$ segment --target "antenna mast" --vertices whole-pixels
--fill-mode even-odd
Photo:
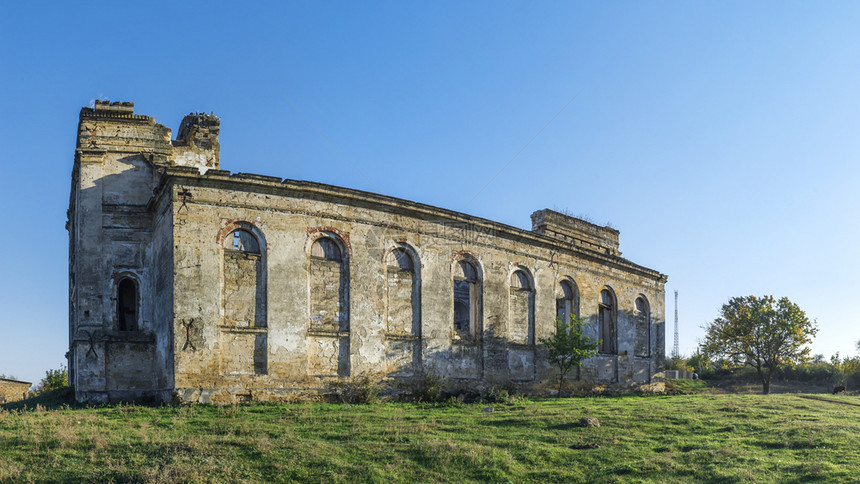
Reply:
[[[674,292],[675,301],[674,324],[674,344],[672,353],[672,357],[680,357],[679,346],[679,337],[678,314],[678,292],[676,289]]]

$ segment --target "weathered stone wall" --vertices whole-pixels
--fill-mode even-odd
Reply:
[[[183,153],[198,152],[207,156],[176,158],[170,138],[170,130],[158,124],[150,117],[133,114],[133,103],[112,103],[96,101],[95,107],[81,109],[67,226],[70,239],[70,283],[69,360],[70,380],[79,400],[92,402],[158,396],[163,399],[172,392],[172,348],[167,351],[173,336],[171,330],[172,310],[172,199],[154,200],[153,194],[160,180],[159,166],[188,165],[195,172],[211,167],[218,168],[217,145],[181,142]],[[128,331],[119,323],[118,288],[123,280],[132,281],[134,290],[133,330]],[[203,116],[202,120],[209,125],[204,134],[209,135],[217,118]],[[206,163],[194,164],[203,158]]]
[[[0,403],[9,403],[19,401],[28,397],[29,395],[29,390],[32,384],[28,382],[0,378]]]
[[[588,359],[579,374],[583,382],[625,389],[648,383],[663,363],[665,276],[620,258],[617,231],[546,210],[535,213],[532,232],[434,207],[345,188],[219,170],[218,119],[204,114],[186,117],[178,140],[170,142],[170,131],[144,116],[133,115],[128,105],[103,105],[82,112],[70,208],[70,366],[78,399],[94,401],[150,395],[160,398],[215,403],[257,399],[279,399],[324,392],[336,378],[368,373],[392,383],[430,370],[449,378],[453,385],[475,390],[496,384],[513,384],[528,392],[548,392],[556,376],[539,341],[553,332],[562,280],[571,283],[575,312],[586,319],[586,334],[597,340],[599,294],[606,289],[614,295],[614,352]],[[120,331],[117,326],[117,283],[131,278],[138,287],[138,331]]]
[[[169,173],[175,185],[195,193],[188,212],[177,213],[177,239],[211,249],[195,251],[193,265],[180,257],[175,260],[177,286],[187,279],[183,267],[200,265],[205,285],[217,286],[220,252],[217,233],[228,231],[236,220],[246,221],[265,235],[268,279],[268,366],[266,374],[220,375],[207,360],[249,351],[240,345],[225,346],[224,340],[205,339],[201,353],[189,354],[188,366],[177,367],[177,387],[184,398],[232,400],[232,387],[240,389],[242,399],[250,391],[254,398],[277,398],[293,392],[324,391],[329,378],[367,373],[399,377],[414,375],[417,368],[431,368],[470,388],[513,381],[527,391],[545,391],[554,374],[537,342],[554,331],[558,282],[567,276],[576,283],[588,334],[597,339],[597,309],[599,292],[608,286],[616,296],[617,354],[592,357],[581,371],[583,380],[625,388],[649,382],[662,357],[664,276],[614,256],[560,244],[549,237],[470,218],[464,220],[430,207],[387,199],[384,206],[374,206],[379,200],[339,197],[338,188],[314,185],[318,192],[283,183],[212,172],[205,175]],[[454,264],[465,250],[480,265],[478,341],[459,341],[454,331]],[[343,263],[311,256],[310,248],[316,233],[327,233],[349,245]],[[637,343],[651,349],[648,357],[637,356],[635,298],[642,296],[651,304],[649,341]],[[413,281],[410,272],[391,268],[385,254],[404,244],[415,252],[421,281]],[[517,268],[532,275],[534,287],[513,289],[510,276]],[[188,307],[199,314],[202,305],[192,292],[176,302],[177,318]],[[204,326],[218,320],[214,304],[209,315],[201,314]],[[420,283],[420,298],[413,302],[412,283]],[[405,209],[430,211],[420,214],[396,213]],[[488,226],[460,227],[471,222]],[[410,318],[411,311],[420,311],[420,317]]]

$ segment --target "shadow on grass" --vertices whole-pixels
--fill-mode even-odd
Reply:
[[[768,441],[758,442],[757,445],[763,449],[775,450],[788,449],[816,449],[825,445],[824,443],[817,441],[808,441],[787,440],[783,441]]]
[[[571,422],[569,423],[561,424],[547,427],[550,429],[553,430],[570,430],[584,428],[579,422]]]
[[[0,409],[7,410],[35,410],[37,406],[46,410],[53,410],[72,407],[83,408],[84,406],[75,402],[73,392],[70,387],[65,387],[46,392],[37,396],[14,402],[0,404]]]
[[[510,427],[527,427],[532,428],[535,424],[534,422],[524,418],[520,419],[512,418],[502,419],[486,420],[480,423],[488,426],[499,427],[503,428]]]
[[[0,404],[0,409],[10,411],[27,411],[39,409],[40,410],[54,410],[74,408],[86,408],[132,404],[132,405],[144,407],[161,407],[165,405],[150,398],[141,399],[130,401],[119,401],[95,405],[75,402],[74,393],[71,387],[64,387],[49,391],[42,394],[18,401]]]
[[[860,406],[860,403],[842,400],[838,400],[833,398],[821,397],[814,395],[797,395],[798,398],[802,398],[819,401],[846,405],[855,406]]]

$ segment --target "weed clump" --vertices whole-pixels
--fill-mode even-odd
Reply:
[[[332,384],[332,390],[339,400],[344,403],[359,404],[370,404],[379,402],[382,388],[378,377],[370,373],[365,373],[337,381]]]
[[[482,396],[482,400],[486,403],[522,403],[526,401],[527,397],[525,394],[517,393],[516,388],[510,385],[504,385],[502,386],[492,386],[487,389]]]
[[[483,400],[487,403],[508,403],[511,397],[511,392],[507,389],[502,387],[492,386],[484,393]]]
[[[402,389],[409,399],[420,402],[435,403],[444,401],[444,392],[445,388],[448,384],[448,379],[443,376],[432,367],[426,367],[418,377],[402,383],[401,385]]]

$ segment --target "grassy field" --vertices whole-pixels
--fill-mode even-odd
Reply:
[[[819,394],[693,394],[664,396],[602,396],[529,401],[507,404],[446,405],[393,403],[366,405],[319,404],[153,407],[123,405],[88,408],[18,408],[8,405],[0,409],[0,482],[363,482],[508,482],[810,482],[857,481],[860,468],[860,397]],[[601,427],[579,427],[576,422],[583,416],[598,417]]]

